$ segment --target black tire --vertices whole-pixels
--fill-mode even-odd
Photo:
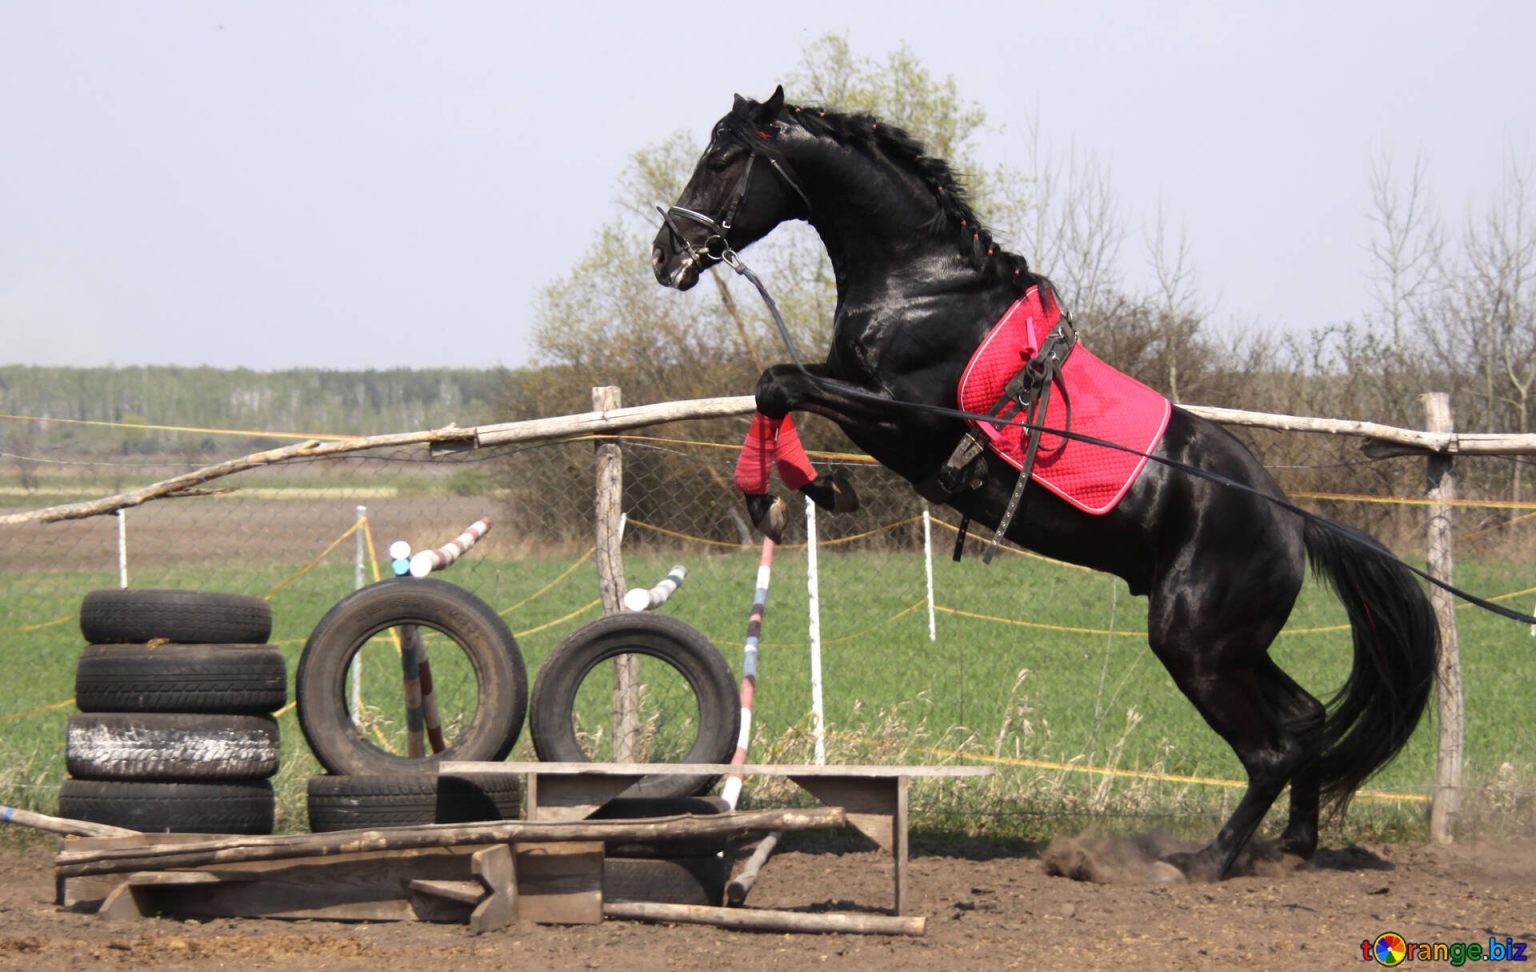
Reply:
[[[647,655],[665,662],[686,680],[698,705],[698,729],[692,744],[678,761],[688,763],[728,763],[737,746],[741,715],[739,690],[729,666],[720,651],[696,629],[670,616],[629,612],[603,617],[576,630],[553,650],[540,671],[534,690],[529,732],[541,761],[574,762],[590,761],[577,736],[574,713],[580,685],[600,662],[625,654]],[[627,797],[676,798],[704,793],[717,781],[717,776],[647,776],[620,795]]]
[[[450,776],[423,774],[401,774],[386,776],[315,776],[308,783],[308,811],[311,831],[315,833],[394,826],[459,823],[518,819],[521,809],[521,787],[516,774],[469,774]]]
[[[65,780],[60,793],[59,814],[64,817],[112,825],[150,833],[169,832],[249,835],[272,833],[275,813],[273,790],[269,781],[198,783]]]
[[[162,640],[192,644],[264,644],[270,636],[272,621],[270,606],[259,597],[238,594],[129,588],[91,591],[83,599],[80,615],[81,630],[87,642],[98,644],[145,643]]]
[[[296,697],[301,728],[319,762],[332,774],[374,776],[407,773],[432,774],[443,760],[502,760],[514,748],[527,711],[527,674],[516,640],[499,615],[475,595],[451,584],[429,578],[397,578],[364,588],[343,599],[322,618],[305,645],[297,670]],[[443,634],[458,647],[461,655],[433,660],[434,677],[442,675],[441,661],[450,661],[463,670],[462,703],[474,712],[451,730],[452,737],[441,752],[417,758],[378,747],[362,727],[354,724],[348,705],[346,680],[349,663],[375,635],[400,625],[413,625]],[[401,699],[399,660],[391,676],[393,697]],[[404,723],[404,704],[401,700],[394,715]]]
[[[732,865],[730,860],[718,856],[677,860],[605,859],[603,867],[603,900],[718,906],[722,905]]]
[[[73,778],[87,780],[140,780],[151,781],[252,780],[269,778],[277,771],[279,758],[279,727],[274,717],[261,715],[212,715],[177,713],[79,714],[70,718],[66,735],[66,768]]]
[[[728,812],[731,808],[721,797],[699,796],[669,799],[620,797],[609,801],[591,815],[589,820],[643,819],[684,814],[712,815]],[[674,859],[712,857],[722,854],[733,856],[736,844],[733,837],[701,836],[697,837],[653,841],[609,842],[605,844],[605,855],[610,858],[645,859]]]
[[[165,644],[157,645],[91,645],[83,649],[76,672],[76,706],[83,712],[119,713],[162,712],[250,714],[271,713],[284,706],[287,696],[286,663],[281,650],[271,645],[214,644]]]

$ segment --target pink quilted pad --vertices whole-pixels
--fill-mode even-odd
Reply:
[[[1171,413],[1171,403],[1156,391],[1102,362],[1079,343],[1072,351],[1061,373],[1070,399],[1070,429],[1067,424],[1068,408],[1059,388],[1053,388],[1042,425],[1124,445],[1136,452],[1126,452],[1045,434],[1031,478],[1075,506],[1091,514],[1105,514],[1121,500],[1148,460],[1136,453],[1149,453],[1161,441]],[[1059,307],[1044,308],[1036,286],[1011,306],[974,354],[958,385],[959,406],[968,412],[989,413],[1006,385],[1035,354],[1060,315]],[[994,451],[1016,468],[1022,468],[1026,429],[1005,425],[1000,431],[987,422],[979,425]]]

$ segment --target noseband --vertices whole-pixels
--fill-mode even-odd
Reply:
[[[693,267],[701,270],[705,268],[705,259],[722,262],[738,272],[742,270],[739,257],[727,238],[738,211],[748,192],[755,162],[761,157],[769,164],[785,184],[801,198],[809,215],[812,209],[808,195],[782,162],[757,145],[746,141],[748,152],[747,164],[738,180],[724,215],[718,220],[703,213],[675,205],[663,210],[656,206],[675,246],[686,251],[687,255],[683,268]],[[702,226],[707,234],[702,244],[693,243],[682,231],[680,220],[689,220]]]

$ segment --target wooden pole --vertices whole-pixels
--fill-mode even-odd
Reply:
[[[282,860],[369,852],[480,844],[588,841],[626,842],[653,841],[693,837],[741,835],[757,831],[827,829],[843,826],[848,818],[841,806],[806,809],[763,810],[714,815],[681,815],[633,820],[585,821],[503,821],[474,824],[444,824],[343,831],[315,834],[237,836],[155,844],[145,842],[146,835],[67,845],[54,858],[58,877],[146,870],[160,870],[253,861]]]
[[[782,836],[782,832],[776,831],[769,833],[761,840],[737,877],[730,881],[726,890],[726,898],[728,906],[739,907],[743,905],[760,873]]]
[[[363,437],[313,438],[288,446],[256,453],[204,467],[138,489],[98,499],[0,515],[0,526],[77,519],[108,513],[163,498],[203,495],[193,487],[242,471],[280,463],[420,444],[450,452],[518,443],[544,442],[598,434],[609,434],[671,422],[709,418],[749,416],[757,409],[754,396],[746,396],[678,401],[604,411],[463,428],[451,425],[439,429]],[[1261,413],[1180,403],[1179,408],[1222,424],[1356,436],[1404,446],[1411,451],[1488,455],[1536,455],[1536,434],[1472,433],[1439,436],[1420,430],[1406,430],[1370,423]]]
[[[53,816],[0,804],[0,823],[12,824],[70,836],[98,837],[131,836],[139,833],[130,829],[87,821]]]
[[[1431,839],[1438,843],[1451,843],[1455,819],[1459,811],[1464,745],[1464,713],[1458,637],[1452,594],[1434,585],[1428,593],[1439,624],[1441,651],[1437,674],[1437,699],[1439,734],[1436,785],[1431,805],[1430,826]],[[1456,499],[1452,456],[1439,453],[1428,458],[1428,498],[1435,502],[1428,508],[1427,569],[1432,576],[1447,583],[1453,583],[1453,543],[1452,506],[1448,501]],[[1453,426],[1449,395],[1436,392],[1423,395],[1428,432],[1451,434]]]
[[[901,916],[817,913],[641,902],[616,901],[603,903],[604,917],[670,923],[691,923],[746,930],[848,934],[883,934],[921,936],[925,934],[926,918],[919,916]]]
[[[595,447],[596,509],[596,560],[602,604],[605,615],[624,611],[623,598],[626,592],[621,550],[622,482],[622,451],[617,443],[599,441]],[[613,659],[614,686],[611,710],[612,757],[615,762],[638,762],[640,740],[638,655],[622,653]],[[613,385],[592,388],[593,409],[601,413],[621,408],[621,390]]]

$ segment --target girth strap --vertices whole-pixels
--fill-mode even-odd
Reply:
[[[1018,478],[989,545],[983,552],[983,563],[990,563],[1000,541],[1023,506],[1024,492],[1041,449],[1043,434],[1040,424],[1047,413],[1053,386],[1059,389],[1066,408],[1066,427],[1070,432],[1071,420],[1070,398],[1062,378],[1062,369],[1077,341],[1075,329],[1064,316],[1056,324],[1042,342],[1038,353],[1010,380],[989,412],[996,429],[1006,422],[1019,421],[1026,425],[1026,450]],[[979,486],[984,477],[972,465],[985,447],[984,439],[974,427],[965,434],[935,478],[937,484],[949,494]],[[970,517],[964,516],[961,521],[953,558],[960,560]],[[1064,448],[1066,439],[1055,449]]]

